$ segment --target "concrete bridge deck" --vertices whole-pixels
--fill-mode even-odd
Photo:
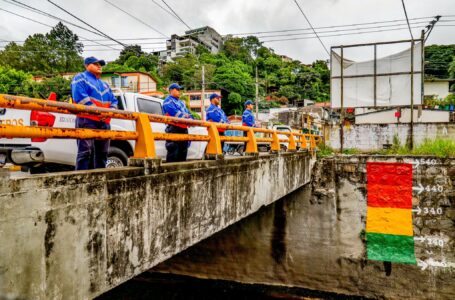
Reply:
[[[277,200],[309,182],[310,178],[310,154],[306,152],[296,152],[252,157],[242,157],[223,160],[190,162],[175,164],[163,164],[155,160],[131,160],[131,167],[116,169],[104,169],[81,172],[56,173],[29,177],[10,178],[5,174],[0,183],[0,293],[31,299],[87,299],[92,298],[151,268],[159,263]]]

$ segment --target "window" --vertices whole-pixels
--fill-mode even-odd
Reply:
[[[162,115],[162,108],[160,103],[155,101],[141,98],[138,98],[137,101],[139,111],[142,112],[153,114],[157,114]]]
[[[112,82],[112,86],[115,87],[120,87],[120,78],[117,76],[112,76],[111,78]]]
[[[128,77],[126,76],[122,76],[121,79],[121,87],[129,87],[128,81]]]

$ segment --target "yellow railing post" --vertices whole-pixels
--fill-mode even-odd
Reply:
[[[245,154],[246,153],[258,153],[257,141],[256,140],[255,134],[252,128],[249,128],[248,132],[247,130],[247,135],[248,141],[246,144]]]
[[[271,151],[274,152],[279,152],[280,150],[280,145],[278,135],[276,131],[274,130],[272,134]]]
[[[223,154],[221,146],[221,142],[218,130],[215,124],[216,123],[212,123],[207,129],[210,139],[207,145],[206,152],[207,155],[221,155]]]
[[[295,151],[296,149],[296,144],[295,140],[294,135],[292,132],[288,137],[289,142],[288,143],[288,150],[291,151]]]
[[[156,158],[156,153],[155,148],[154,137],[152,133],[151,125],[148,117],[146,114],[138,113],[136,121],[136,130],[138,134],[138,138],[136,142],[134,153],[134,158]]]
[[[311,134],[310,137],[310,144],[311,150],[314,150],[316,147],[316,143],[315,138],[313,134]]]
[[[306,137],[305,135],[300,135],[299,139],[300,138],[301,145],[300,148],[307,149],[308,147]]]

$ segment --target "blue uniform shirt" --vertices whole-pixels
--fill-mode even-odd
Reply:
[[[242,125],[245,126],[251,127],[255,127],[255,119],[253,114],[251,110],[246,109],[243,113],[242,118]]]
[[[163,114],[168,116],[180,118],[185,118],[189,119],[189,118],[193,119],[193,118],[191,114],[185,105],[182,101],[170,95],[168,96],[167,96],[163,103]]]
[[[75,103],[80,104],[91,106],[94,105],[100,107],[117,109],[118,99],[113,95],[112,91],[107,83],[98,78],[93,74],[87,71],[75,75],[71,83],[72,97]]]
[[[223,110],[219,107],[213,104],[211,104],[207,110],[206,118],[208,122],[209,121],[221,123],[229,123],[229,122],[226,115]]]

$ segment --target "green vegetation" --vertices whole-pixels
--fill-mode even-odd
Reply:
[[[455,78],[455,59],[454,61],[455,53],[455,45],[433,45],[425,47],[425,78],[439,78],[444,79],[451,78]],[[450,65],[450,71],[448,70]]]
[[[318,146],[317,157],[319,158],[326,157],[334,155],[335,152],[333,148],[332,149],[329,145],[321,144],[319,145]]]
[[[416,146],[413,150],[409,150],[406,146],[393,147],[385,153],[387,154],[410,155],[432,155],[440,157],[455,157],[455,141],[448,139],[437,138],[432,140],[430,139],[426,139],[420,144]]]

